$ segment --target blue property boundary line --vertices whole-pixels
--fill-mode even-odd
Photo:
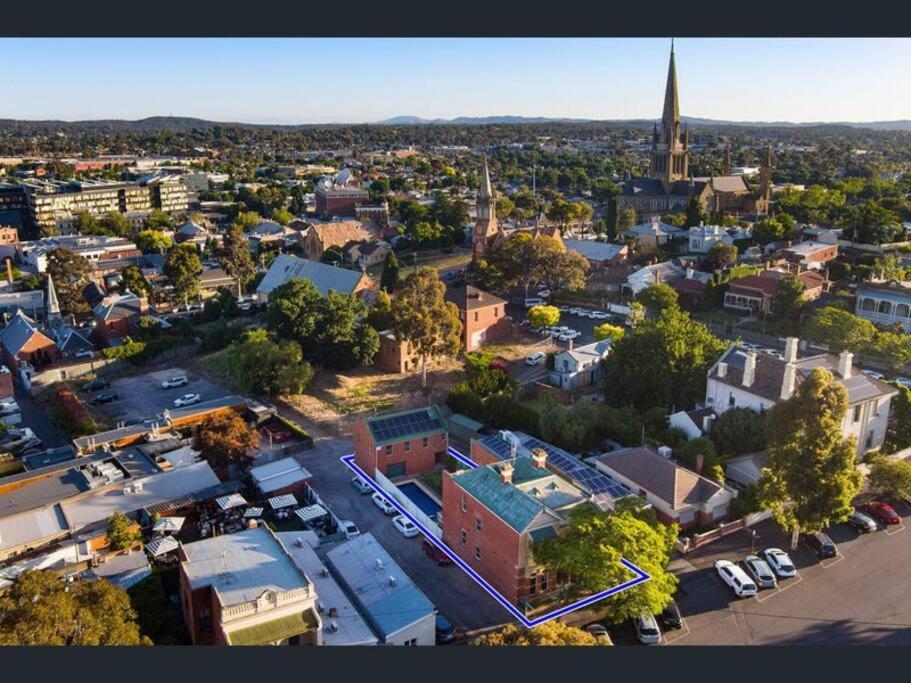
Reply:
[[[531,628],[591,605],[651,579],[650,575],[624,558],[619,561],[633,574],[635,578],[623,583],[580,600],[534,619],[529,619],[517,608],[460,558],[457,554],[407,511],[392,497],[382,489],[377,482],[354,462],[354,453],[339,458],[346,466],[370,484],[372,488],[408,519],[417,526],[425,537],[445,554],[519,621],[527,628]],[[449,446],[449,454],[472,469],[479,465]]]

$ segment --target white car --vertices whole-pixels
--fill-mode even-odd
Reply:
[[[577,335],[576,331],[569,330],[571,331],[561,332],[557,338],[561,341],[569,341],[575,339]]]
[[[734,592],[737,597],[752,597],[757,595],[757,587],[742,568],[727,560],[717,560],[714,565],[720,577]]]
[[[174,400],[173,405],[178,408],[194,404],[199,402],[201,397],[198,393],[188,393]]]
[[[641,614],[635,621],[635,626],[637,637],[640,643],[648,645],[660,643],[661,637],[661,633],[656,620],[653,614],[647,612]]]
[[[372,494],[372,499],[374,503],[383,513],[387,515],[395,513],[397,510],[379,491]]]
[[[366,494],[371,493],[374,489],[365,480],[358,476],[356,476],[351,479],[352,486],[361,494]]]
[[[904,377],[896,377],[892,380],[896,383],[902,386],[907,388],[911,388],[911,379]]]
[[[592,314],[592,318],[600,320],[605,320],[610,318],[610,314],[606,312],[602,311],[594,311]]]
[[[339,531],[345,535],[346,539],[351,539],[361,535],[361,533],[352,520],[340,520],[338,525]]]
[[[395,527],[404,537],[409,538],[419,535],[420,531],[416,525],[403,515],[398,515],[392,520]]]
[[[161,385],[162,388],[165,389],[173,388],[182,386],[187,385],[189,380],[186,376],[180,375],[182,376],[176,376],[170,377],[163,381]]]
[[[541,363],[546,357],[545,353],[540,352],[536,352],[525,359],[526,365],[531,366],[535,366]]]
[[[546,299],[550,297],[551,293],[549,289],[542,289],[537,292],[537,296],[543,299]]]
[[[569,313],[573,315],[578,315],[582,313],[584,309],[577,307],[573,307],[569,309]]]
[[[534,306],[541,305],[545,303],[544,299],[537,297],[531,297],[524,300],[524,304],[525,308],[530,308]]]
[[[875,371],[869,370],[862,370],[862,373],[871,378],[878,380],[885,380],[885,376],[881,373]]]
[[[572,309],[570,307],[566,306],[559,306],[558,309],[560,313],[570,313]]]
[[[768,548],[763,551],[762,556],[776,575],[780,578],[790,578],[796,576],[797,573],[793,563],[787,554],[779,548]]]

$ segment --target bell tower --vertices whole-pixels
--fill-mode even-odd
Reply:
[[[483,257],[490,237],[498,232],[499,228],[496,216],[495,201],[490,180],[487,159],[485,155],[483,162],[482,176],[476,204],[476,217],[472,239],[472,251],[474,259]]]
[[[685,179],[688,175],[688,128],[681,129],[674,46],[672,40],[663,111],[660,128],[656,128],[653,138],[649,177],[654,179],[661,180],[666,193],[673,182]]]

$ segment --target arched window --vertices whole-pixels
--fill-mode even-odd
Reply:
[[[894,315],[895,317],[907,319],[909,316],[909,312],[911,312],[911,308],[909,308],[908,304],[901,303],[896,305]]]
[[[875,311],[876,304],[874,299],[868,298],[863,298],[861,304],[861,310],[866,311]]]
[[[885,301],[880,301],[878,307],[878,313],[887,315],[891,314],[892,307],[891,302]]]

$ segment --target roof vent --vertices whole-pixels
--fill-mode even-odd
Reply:
[[[389,586],[394,587],[397,585],[397,581],[395,577],[395,576],[390,575],[388,578],[388,582]]]
[[[378,571],[379,570],[383,569],[383,563],[382,559],[378,558],[375,561],[375,567]]]

